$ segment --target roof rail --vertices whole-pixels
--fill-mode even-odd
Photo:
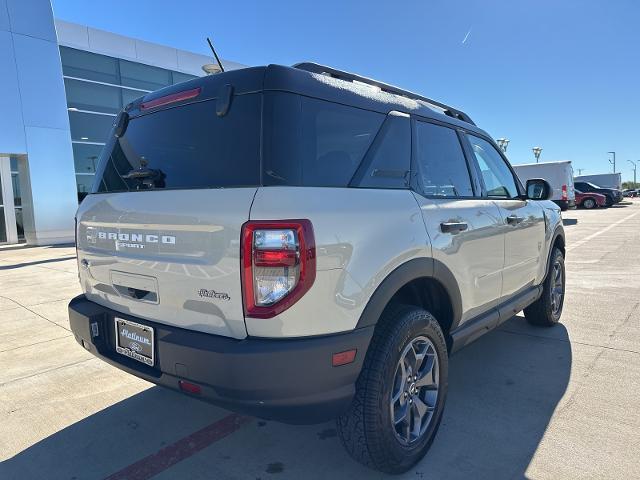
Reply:
[[[415,100],[419,100],[432,106],[442,109],[444,114],[475,126],[475,124],[467,114],[463,112],[445,104],[397,87],[365,77],[311,62],[302,62],[293,65],[294,68],[320,74],[325,74],[346,81],[363,83],[377,87],[385,92],[401,96]]]

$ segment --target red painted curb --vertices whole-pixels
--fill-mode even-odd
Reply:
[[[232,414],[163,448],[157,452],[142,459],[109,476],[104,480],[146,480],[160,473],[223,438],[233,433],[253,419],[253,418],[237,414]]]

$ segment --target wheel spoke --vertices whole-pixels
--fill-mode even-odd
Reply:
[[[418,397],[415,397],[414,400],[413,404],[416,411],[418,415],[420,421],[421,421],[425,414],[431,409],[423,400]]]
[[[435,360],[435,355],[427,355],[425,362],[426,366],[423,370],[418,376],[418,380],[416,382],[417,387],[433,388],[437,388],[437,363]]]
[[[413,345],[412,344],[408,351],[405,358],[410,367],[411,371],[413,372],[417,372],[419,363],[418,360],[417,355],[414,349]]]
[[[409,411],[409,403],[405,401],[404,405],[394,411],[394,425],[397,425],[402,422],[406,420],[407,420]]]

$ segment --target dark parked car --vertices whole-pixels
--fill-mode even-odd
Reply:
[[[576,206],[585,208],[590,209],[597,207],[597,206],[602,207],[606,206],[606,196],[602,194],[596,193],[584,193],[578,190],[579,189],[574,189],[575,195],[575,200]]]
[[[638,195],[638,191],[635,189],[626,189],[622,191],[623,195],[623,197],[635,197]]]
[[[598,193],[606,196],[606,206],[608,207],[623,200],[623,195],[621,190],[610,188],[601,187],[592,183],[588,182],[583,182],[579,181],[574,183],[574,188],[584,193]]]

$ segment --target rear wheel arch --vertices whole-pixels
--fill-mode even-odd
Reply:
[[[553,250],[553,248],[558,248],[563,254],[564,255],[566,254],[565,247],[565,241],[564,230],[560,228],[558,228],[555,233],[552,244],[551,250]]]
[[[383,280],[369,300],[360,318],[356,328],[375,325],[387,309],[394,308],[398,305],[411,305],[423,308],[433,314],[437,320],[447,340],[448,347],[450,347],[449,333],[458,325],[462,312],[462,302],[460,290],[453,274],[442,262],[428,258],[412,259],[398,267]]]
[[[563,256],[566,256],[566,251],[565,234],[564,230],[562,226],[558,226],[555,231],[550,244],[549,250],[547,253],[547,259],[545,273],[542,283],[546,280],[548,274],[549,274],[552,257],[553,252],[555,248],[559,249],[562,253]]]

